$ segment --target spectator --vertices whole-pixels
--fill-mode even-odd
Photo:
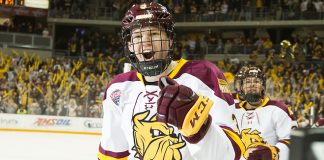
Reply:
[[[301,116],[297,119],[298,125],[298,126],[302,128],[306,128],[309,127],[310,123],[309,118],[307,114],[305,114]]]
[[[215,18],[215,13],[216,7],[214,3],[209,3],[207,9],[208,7],[207,16],[208,17],[207,20],[209,21],[213,21]]]
[[[57,115],[56,107],[55,109],[54,106],[52,103],[46,103],[48,104],[44,104],[47,106],[45,112],[46,115]]]
[[[4,109],[5,113],[12,113],[10,114],[16,113],[17,109],[18,109],[18,105],[16,104],[12,98],[8,98],[7,101],[9,102],[4,104],[6,104],[5,111]]]
[[[174,8],[174,12],[175,14],[179,14],[182,13],[182,8],[180,4],[178,3],[177,3]]]
[[[90,101],[89,113],[89,117],[93,117],[98,118],[100,117],[100,110],[98,105],[92,100],[93,101]]]
[[[265,38],[267,40],[264,41],[262,45],[263,51],[263,53],[266,53],[273,48],[273,44],[270,38],[269,37]]]
[[[252,20],[252,8],[250,0],[247,0],[245,6],[244,4],[244,9],[243,9],[245,13],[245,20],[248,21]]]
[[[72,97],[69,101],[68,105],[67,103],[68,112],[68,116],[72,117],[76,117],[77,115],[77,110],[78,106],[75,99],[73,98]]]
[[[264,41],[261,37],[254,43],[254,46],[259,49],[261,49],[263,45]]]
[[[28,112],[26,108],[22,106],[18,108],[17,113],[18,114],[28,114]]]
[[[66,102],[62,99],[61,98],[59,99],[58,100],[56,104],[56,108],[59,110],[57,110],[57,114],[60,116],[68,116],[69,112],[68,106]]]
[[[42,32],[43,37],[48,37],[49,36],[49,32],[47,28],[46,26]]]
[[[81,104],[77,106],[76,111],[76,116],[79,117],[85,117],[86,116],[85,113],[85,109],[84,105]]]
[[[227,40],[224,46],[224,54],[229,54],[230,52],[231,47],[232,49],[232,45],[233,45],[231,40]]]
[[[36,115],[41,115],[42,114],[42,110],[40,106],[40,104],[39,104],[37,99],[32,99],[32,103],[31,104],[28,108],[29,112],[29,114]]]
[[[2,103],[4,102],[0,100],[0,113],[6,113],[5,110],[6,107],[4,103]]]
[[[323,4],[322,0],[314,0],[313,3],[316,9],[316,13],[317,12],[321,13],[322,12]]]
[[[263,0],[256,0],[255,4],[256,2],[255,6],[256,4],[255,8],[256,6],[256,17],[263,17],[263,8],[264,10],[263,5]]]
[[[228,9],[229,7],[226,0],[224,0],[221,5],[221,13],[220,11],[221,14],[222,19],[221,17],[222,20],[227,20]]]

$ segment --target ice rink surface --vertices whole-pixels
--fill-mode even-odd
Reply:
[[[24,132],[18,132],[0,131],[0,160],[97,160],[97,154],[100,138],[100,136],[96,135],[67,134],[53,133]]]

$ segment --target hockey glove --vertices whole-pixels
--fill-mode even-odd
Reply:
[[[255,143],[249,146],[244,154],[244,157],[248,160],[278,160],[279,156],[278,153],[278,149],[277,147],[262,143]]]
[[[183,85],[179,85],[176,81],[168,77],[161,77],[159,81],[159,86],[161,89],[160,96],[158,102],[157,117],[157,121],[166,123],[171,124],[177,127],[182,135],[191,143],[197,143],[206,134],[211,123],[211,116],[209,116],[209,112],[214,102],[211,99],[198,95],[189,88]]]

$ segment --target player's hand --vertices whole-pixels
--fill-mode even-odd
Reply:
[[[181,129],[182,127],[183,122],[186,115],[198,99],[198,95],[195,93],[189,88],[183,85],[179,85],[177,82],[172,79],[164,77],[162,77],[159,82],[159,86],[161,89],[160,96],[158,102],[158,113],[157,120],[161,122],[169,123]]]
[[[179,85],[176,81],[168,77],[161,77],[159,81],[159,86],[161,89],[160,96],[158,102],[157,117],[157,121],[171,124],[179,128],[180,133],[185,136],[188,137],[192,136],[197,133],[202,127],[204,125],[208,124],[208,128],[210,125],[211,119],[208,113],[209,113],[210,109],[213,104],[212,100],[202,96],[197,95],[193,90],[188,87],[183,85]]]
[[[266,144],[260,143],[256,143],[258,144],[253,144],[249,146],[244,154],[244,157],[248,160],[278,160],[279,158],[278,152],[278,148],[277,147]]]

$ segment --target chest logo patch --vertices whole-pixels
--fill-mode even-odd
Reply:
[[[146,111],[141,113],[136,114],[133,118],[133,122],[134,126],[133,127],[134,145],[132,150],[136,151],[135,158],[143,160],[160,160],[164,159],[181,160],[182,156],[180,150],[182,148],[185,146],[185,141],[183,141],[180,134],[176,135],[174,132],[174,128],[166,124],[156,121],[156,114],[150,118],[148,118],[150,111]]]

